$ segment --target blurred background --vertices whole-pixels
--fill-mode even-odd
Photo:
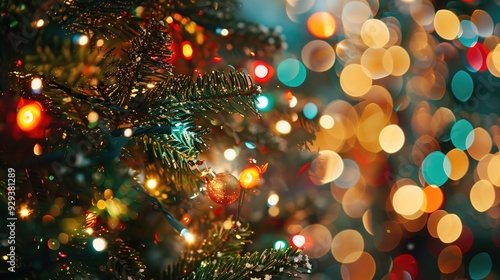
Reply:
[[[305,240],[305,250],[312,259],[315,274],[307,279],[428,279],[499,279],[500,275],[496,265],[500,260],[500,205],[498,173],[500,166],[498,149],[500,142],[499,96],[500,88],[500,5],[499,1],[436,1],[418,0],[388,1],[244,1],[241,15],[269,26],[281,26],[288,47],[261,68],[252,68],[253,74],[265,76],[263,102],[271,108],[284,100],[295,113],[320,124],[315,140],[309,147],[318,157],[310,162],[299,156],[274,165],[283,164],[281,174],[272,173],[273,163],[265,177],[264,191],[243,207],[243,216],[254,223],[259,237],[253,246],[288,244]],[[287,134],[287,125],[276,121],[275,128],[279,134]],[[287,170],[286,165],[305,161],[301,167]],[[293,115],[289,123],[294,131]]]

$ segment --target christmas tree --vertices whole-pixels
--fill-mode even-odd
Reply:
[[[268,59],[287,45],[278,31],[234,18],[233,11],[239,7],[236,1],[50,1],[46,3],[2,1],[2,32],[7,39],[2,48],[2,63],[8,71],[2,71],[2,105],[6,113],[3,120],[2,143],[18,143],[13,147],[2,146],[2,204],[9,212],[2,212],[3,221],[11,224],[10,233],[2,242],[2,273],[7,277],[22,279],[240,279],[248,278],[268,279],[274,276],[293,278],[311,269],[308,259],[298,248],[272,248],[262,251],[245,252],[253,231],[240,221],[240,208],[244,207],[245,193],[253,193],[268,165],[252,158],[239,178],[210,164],[210,158],[202,159],[203,153],[208,151],[211,139],[226,139],[241,144],[242,139],[261,141],[269,148],[277,142],[273,136],[244,131],[236,132],[234,122],[243,118],[258,119],[257,98],[262,90],[246,72],[227,65],[244,57]],[[312,134],[296,141],[293,146],[304,146]]]

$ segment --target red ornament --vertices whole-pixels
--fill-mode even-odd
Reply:
[[[219,204],[230,204],[236,201],[239,197],[240,185],[238,179],[231,174],[226,172],[217,173],[213,179],[207,181],[207,192],[210,198],[215,202]]]

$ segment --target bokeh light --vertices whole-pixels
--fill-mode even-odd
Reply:
[[[370,72],[363,66],[359,64],[351,64],[344,67],[340,75],[340,83],[343,90],[349,97],[360,97],[368,92],[372,85],[372,79],[369,75]]]
[[[454,74],[452,81],[451,86],[452,91],[456,98],[463,102],[467,101],[472,95],[474,87],[474,84],[472,79],[470,75],[466,72],[462,70],[461,70]]]
[[[474,141],[474,137],[473,128],[472,124],[466,119],[463,119],[456,122],[453,126],[451,130],[451,140],[454,145],[459,149],[465,151],[471,146]]]
[[[474,136],[474,141],[467,149],[468,154],[474,159],[478,161],[485,157],[485,156],[491,152],[493,146],[492,139],[489,133],[483,127],[478,127],[473,130]]]
[[[380,79],[386,77],[392,73],[394,64],[392,56],[386,49],[377,47],[371,47],[364,51],[361,57],[361,64],[368,72],[370,77],[374,80]]]
[[[432,185],[441,186],[447,181],[451,173],[451,163],[449,159],[446,155],[439,151],[434,151],[428,155],[424,160],[421,167],[423,177],[427,183]]]
[[[232,161],[237,158],[238,153],[236,149],[234,148],[229,148],[224,151],[224,156],[228,161]]]
[[[467,50],[467,60],[469,64],[470,68],[469,70],[482,72],[486,70],[487,68],[487,58],[489,54],[489,52],[488,48],[484,45],[480,43],[476,43],[475,45]]]
[[[462,230],[462,222],[458,215],[454,214],[445,214],[439,221],[437,225],[437,234],[440,240],[444,243],[451,243],[457,240],[461,234]]]
[[[306,238],[302,235],[298,234],[296,235],[294,235],[291,239],[292,243],[295,247],[302,248],[306,242]]]
[[[100,237],[97,238],[95,238],[92,242],[93,249],[99,252],[104,250],[106,249],[108,244],[106,240],[104,238]]]
[[[394,258],[392,262],[392,268],[389,274],[391,279],[396,279],[400,280],[407,279],[417,279],[418,271],[418,264],[414,256],[407,254],[403,254]]]
[[[331,243],[331,251],[335,260],[341,263],[352,263],[358,260],[362,255],[364,251],[364,240],[362,236],[358,231],[352,229],[348,229],[340,232],[335,235]]]
[[[347,189],[351,187],[356,184],[359,180],[361,176],[360,169],[356,161],[349,159],[343,159],[343,164],[344,166],[341,175],[337,178],[332,181],[339,187],[343,189]]]
[[[285,120],[281,120],[276,123],[276,129],[279,133],[284,134],[289,134],[292,128],[289,122]]]
[[[334,126],[335,122],[335,121],[332,116],[328,115],[322,115],[319,120],[319,124],[325,129],[330,129]]]
[[[318,107],[313,102],[309,102],[304,106],[303,111],[304,116],[308,119],[314,119],[316,116],[318,112]]]
[[[462,178],[467,172],[469,168],[469,159],[466,153],[458,148],[454,148],[447,153],[446,156],[450,161],[451,165],[451,173],[449,174],[449,178],[456,181]]]
[[[462,20],[460,23],[460,27],[461,33],[459,37],[459,41],[465,46],[468,47],[472,47],[476,44],[479,37],[478,34],[478,30],[474,23],[468,20]]]
[[[275,101],[273,96],[269,94],[262,94],[257,97],[256,107],[262,112],[267,112],[271,111],[274,107],[275,105]]]
[[[444,39],[449,40],[454,40],[458,35],[460,31],[460,22],[458,18],[452,11],[443,9],[436,12],[434,19],[434,27],[437,34]]]
[[[445,274],[450,274],[456,271],[462,264],[462,252],[458,246],[454,245],[450,245],[443,249],[440,253],[438,257],[438,266],[440,271]]]
[[[384,47],[388,43],[390,36],[389,30],[385,23],[378,19],[369,19],[363,23],[360,34],[361,38],[365,45],[369,47]]]
[[[329,38],[335,33],[336,29],[336,22],[334,17],[330,13],[322,11],[320,11],[311,15],[307,21],[307,27],[311,34],[319,38]]]
[[[279,63],[277,70],[278,79],[287,86],[292,87],[297,87],[301,85],[305,81],[307,74],[306,69],[302,62],[296,59],[292,58],[288,58]]]
[[[474,184],[470,190],[470,200],[472,205],[476,210],[480,212],[484,212],[488,210],[492,206],[495,201],[496,197],[495,190],[494,186],[487,180],[479,180]]]
[[[391,75],[397,76],[401,76],[405,74],[408,70],[410,66],[411,62],[410,57],[407,51],[403,48],[399,46],[392,46],[387,49],[387,53],[392,57],[392,62],[393,62]]]
[[[316,72],[323,72],[328,70],[334,65],[336,58],[335,52],[332,46],[328,43],[324,41],[320,40],[312,40],[305,45],[302,50],[301,55],[302,60],[305,66],[309,69]]]
[[[34,93],[36,94],[41,92],[42,86],[43,86],[42,81],[40,78],[36,77],[32,79],[31,84],[31,88],[33,92]]]
[[[187,60],[189,60],[193,58],[193,54],[194,54],[193,48],[190,42],[188,41],[186,41],[181,44],[182,53],[183,57]]]
[[[419,187],[414,185],[407,185],[401,187],[396,190],[392,199],[392,204],[396,212],[402,215],[407,216],[411,216],[421,211],[422,207],[424,203],[424,194],[423,190]]]
[[[486,11],[479,9],[477,9],[472,13],[471,20],[474,23],[478,30],[478,34],[479,36],[484,38],[489,36],[493,34],[494,28],[494,23],[490,15]]]
[[[343,7],[341,17],[343,25],[344,31],[348,36],[360,35],[363,24],[369,19],[373,17],[373,13],[369,6],[366,2],[356,1],[347,2]]]
[[[387,126],[383,128],[379,135],[379,141],[380,145],[384,151],[391,154],[396,152],[400,150],[404,145],[405,137],[404,133],[400,126],[393,124]]]
[[[350,263],[342,263],[341,269],[341,273],[342,279],[359,280],[371,279],[375,276],[376,270],[376,264],[374,259],[372,255],[367,252],[363,252],[359,258],[355,261]]]
[[[17,124],[20,129],[24,131],[29,131],[33,130],[38,127],[41,123],[43,118],[42,113],[42,107],[40,103],[36,102],[25,104],[25,105],[21,107],[17,113]]]
[[[312,161],[310,169],[308,173],[310,180],[315,184],[319,186],[324,184],[329,183],[338,178],[342,173],[344,169],[344,163],[342,159],[339,154],[333,151],[328,150],[320,151],[318,157]]]
[[[313,224],[304,228],[299,234],[305,238],[305,242],[303,246],[303,252],[311,258],[321,258],[330,251],[330,246],[332,242],[332,236],[328,228],[320,224]]]
[[[440,209],[443,204],[444,200],[444,195],[441,189],[435,186],[429,185],[431,186],[426,186],[423,190],[425,197],[426,201],[425,206],[425,212],[430,213],[434,212],[439,209]]]
[[[490,273],[493,266],[493,264],[491,258],[489,254],[485,252],[481,252],[474,256],[471,260],[469,264],[469,272],[471,279],[485,279]]]

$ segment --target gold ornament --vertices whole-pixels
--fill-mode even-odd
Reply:
[[[218,173],[212,178],[206,181],[207,185],[207,192],[210,198],[215,202],[219,204],[228,204],[232,203],[238,199],[240,190],[240,185],[239,181],[236,177],[231,174],[226,172]],[[210,178],[210,176],[208,176],[203,179]]]

